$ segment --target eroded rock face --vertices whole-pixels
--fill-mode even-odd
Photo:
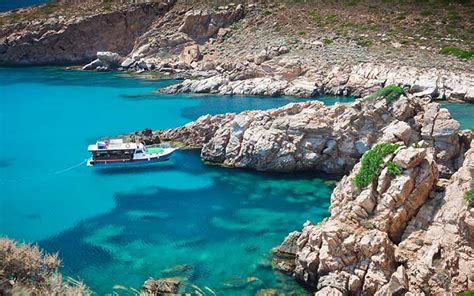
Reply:
[[[295,277],[319,290],[337,290],[344,295],[351,293],[373,294],[389,282],[397,267],[395,259],[396,241],[401,235],[403,228],[428,198],[430,189],[436,182],[438,177],[436,164],[427,149],[421,148],[418,154],[423,157],[411,168],[400,168],[401,175],[392,177],[383,172],[368,186],[360,191],[355,187],[352,178],[360,169],[360,164],[354,167],[352,173],[341,180],[331,196],[330,217],[317,226],[307,222],[297,242]],[[382,167],[396,158],[410,162],[404,156],[409,148],[402,146],[394,153],[385,158]]]
[[[179,142],[190,148],[198,148],[202,147],[203,143],[207,143],[214,135],[217,130],[223,125],[227,123],[235,117],[235,114],[225,114],[223,115],[217,115],[213,116],[209,115],[202,116],[195,121],[187,124],[179,128],[159,131],[158,132],[159,137],[163,140],[170,140]]]
[[[371,184],[359,191],[352,181],[362,164],[356,165],[351,174],[342,179],[331,196],[331,216],[316,226],[306,221],[302,232],[295,243],[295,232],[291,233],[282,246],[286,250],[296,250],[295,270],[290,270],[296,278],[317,289],[316,295],[403,295],[409,291],[414,295],[451,295],[472,289],[474,285],[474,210],[463,197],[465,192],[471,188],[474,175],[474,142],[470,142],[472,148],[463,154],[464,164],[449,180],[439,181],[434,149],[401,146],[396,152],[384,158],[381,171]],[[402,173],[397,176],[390,176],[384,167],[391,161],[395,162]]]
[[[71,18],[59,16],[43,19],[33,22],[27,21],[17,24],[0,28],[0,65],[81,64],[95,59],[98,51],[110,51],[126,56],[132,49],[136,38],[141,35],[158,16],[162,15],[171,8],[175,0],[166,0],[166,1],[126,6],[119,10],[108,12],[99,12],[86,17],[76,16]]]
[[[258,170],[286,171],[303,170],[316,170],[338,174],[349,172],[358,161],[362,154],[376,143],[381,142],[408,144],[416,143],[423,139],[444,145],[435,145],[436,159],[456,170],[456,157],[460,149],[458,132],[459,128],[449,116],[441,116],[443,109],[434,110],[427,106],[424,99],[403,96],[391,104],[382,99],[373,101],[359,100],[353,104],[347,105],[338,104],[330,107],[325,106],[320,102],[315,101],[292,104],[276,109],[261,111],[248,111],[237,114],[232,114],[204,117],[181,128],[159,132],[162,138],[192,144],[193,147],[202,147],[201,158],[206,161],[231,167],[250,168]],[[431,135],[424,137],[422,131],[431,128],[431,122],[422,120],[429,111],[438,114],[439,125],[452,126],[443,130],[444,134],[442,139]],[[439,142],[448,137],[452,142]],[[416,165],[410,162],[408,166]]]
[[[220,28],[226,27],[240,19],[244,16],[244,9],[242,5],[238,5],[235,9],[229,8],[217,11],[197,10],[191,10],[186,13],[182,24],[177,30],[186,34],[195,40],[199,42],[205,41],[211,37],[216,36]]]
[[[471,188],[474,176],[474,142],[471,142],[471,148],[464,156],[465,160],[462,167],[439,189],[432,192],[433,198],[428,200],[419,211],[416,217],[410,221],[403,234],[403,239],[396,249],[395,254],[396,261],[406,268],[407,283],[409,290],[416,294],[435,295],[445,295],[458,293],[462,291],[474,289],[474,210],[463,197],[465,192]]]
[[[338,65],[331,68],[318,67],[318,65],[299,65],[300,72],[288,71],[289,67],[298,64],[298,60],[285,60],[273,61],[273,57],[278,54],[279,50],[273,51],[269,49],[250,58],[251,62],[235,63],[233,68],[222,73],[208,77],[186,80],[179,84],[162,89],[163,93],[196,92],[235,95],[287,95],[305,97],[325,94],[334,95],[351,95],[359,97],[365,96],[384,86],[393,84],[402,86],[411,94],[416,97],[429,97],[435,99],[462,100],[470,102],[474,101],[474,76],[469,73],[456,74],[445,70],[430,69],[430,71],[420,70],[414,67],[395,67],[382,64],[366,63],[358,64],[352,67],[342,67]],[[203,89],[202,84],[214,84],[216,87]],[[271,76],[266,70],[271,69]],[[273,52],[277,53],[273,55],[267,52]],[[247,75],[250,71],[254,75]],[[215,82],[219,82],[217,86]]]

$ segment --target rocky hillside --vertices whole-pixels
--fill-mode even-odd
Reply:
[[[368,185],[359,188],[356,181],[369,164],[368,153],[354,169],[351,174],[343,178],[331,196],[331,217],[316,225],[306,221],[302,232],[292,232],[276,250],[275,265],[318,291],[315,295],[375,295],[451,295],[474,289],[474,209],[463,196],[471,188],[474,175],[474,141],[469,149],[462,157],[464,161],[462,167],[448,179],[439,178],[434,157],[430,149],[401,146],[383,156],[381,165]]]
[[[472,5],[431,1],[424,4],[419,1],[387,4],[382,1],[356,1],[332,3],[313,0],[302,3],[256,1],[249,4],[219,3],[200,1],[154,1],[150,3],[129,5],[118,0],[111,0],[99,4],[89,1],[79,7],[73,1],[0,15],[0,60],[2,64],[80,64],[90,62],[84,70],[155,71],[168,76],[192,79],[162,91],[169,93],[186,92],[237,94],[312,96],[320,94],[330,94],[364,96],[386,85],[398,84],[414,95],[451,100],[474,101],[473,44]]]
[[[0,18],[9,23],[0,26],[0,65],[50,65],[79,64],[88,62],[95,57],[98,51],[112,51],[124,55],[128,54],[132,50],[136,38],[142,35],[152,23],[161,16],[173,5],[173,1],[160,1],[147,4],[127,5],[122,4],[112,8],[111,7],[97,6],[94,2],[86,1],[81,8],[76,5],[66,3],[62,4],[50,4],[8,13],[0,14]]]

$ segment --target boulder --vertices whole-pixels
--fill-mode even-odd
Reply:
[[[148,278],[150,279],[146,280],[142,287],[142,291],[152,295],[158,295],[170,293],[171,294],[176,294],[178,291],[178,287],[180,283],[180,281],[179,280],[170,278],[171,279],[160,279]]]
[[[181,53],[179,58],[180,62],[187,63],[185,64],[190,64],[193,62],[199,61],[202,57],[198,45],[194,44],[194,45],[185,46]]]
[[[422,148],[417,148],[409,147],[405,149],[401,149],[397,154],[393,161],[397,166],[405,169],[409,169],[414,167],[416,166],[425,158],[426,154],[426,149]]]

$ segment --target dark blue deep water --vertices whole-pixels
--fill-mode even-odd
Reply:
[[[2,12],[7,11],[12,9],[21,8],[34,5],[41,4],[48,2],[48,0],[0,0],[0,12]]]
[[[279,244],[288,232],[298,229],[307,219],[317,222],[327,216],[332,183],[321,176],[306,174],[265,174],[202,165],[197,151],[180,151],[168,162],[152,167],[117,169],[99,169],[86,167],[82,162],[88,157],[87,145],[102,137],[122,134],[145,128],[159,129],[179,126],[207,113],[211,114],[278,107],[299,99],[154,94],[156,89],[173,81],[153,81],[121,74],[68,71],[56,68],[0,68],[0,234],[20,241],[35,242],[50,252],[58,252],[63,261],[63,272],[84,282],[100,295],[114,291],[128,295],[149,277],[176,277],[182,279],[190,292],[199,289],[212,296],[211,290],[219,294],[252,295],[260,288],[276,288],[288,291],[300,289],[289,277],[272,270],[269,255],[271,248]],[[322,97],[327,104],[347,99]]]

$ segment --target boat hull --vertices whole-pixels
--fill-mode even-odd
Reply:
[[[87,161],[87,166],[98,167],[112,167],[123,166],[121,167],[130,166],[139,166],[157,163],[160,162],[168,161],[170,157],[173,152],[172,152],[165,155],[157,156],[150,157],[141,159],[123,160],[93,160],[92,158]]]

